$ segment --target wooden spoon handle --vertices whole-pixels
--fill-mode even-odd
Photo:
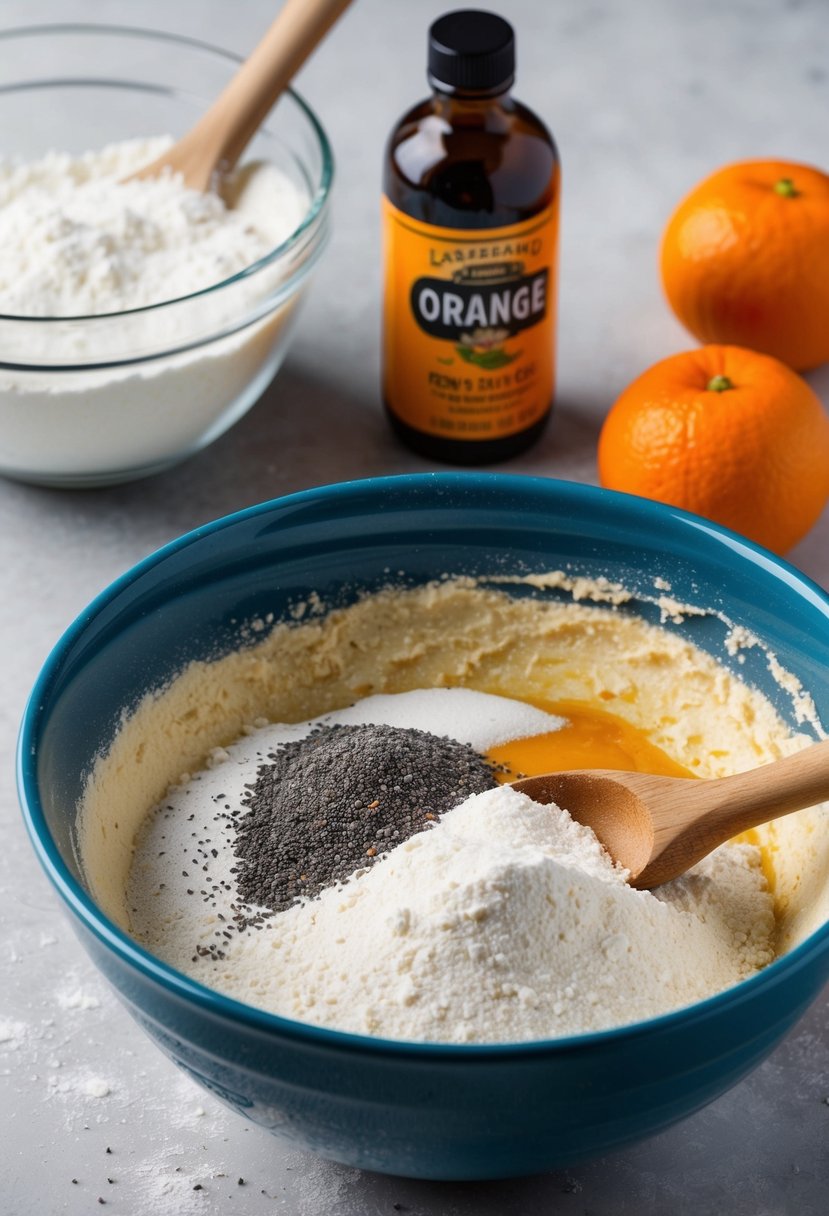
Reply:
[[[829,799],[829,738],[792,755],[749,771],[712,781],[700,782],[697,787],[687,787],[688,798],[683,798],[683,818],[690,822],[697,821],[702,829],[721,832],[723,839],[778,817]],[[700,813],[705,807],[707,812],[700,818]]]
[[[278,15],[261,41],[192,131],[191,138],[215,149],[217,166],[225,173],[235,165],[247,144],[281,93],[329,29],[348,5],[351,0],[286,0]]]
[[[747,810],[752,803],[758,809],[775,810],[782,815],[829,799],[829,738],[803,750],[769,765],[724,779],[732,804],[736,806],[744,800]]]
[[[654,887],[679,875],[726,840],[778,817],[829,799],[829,739],[824,741],[783,759],[740,774],[714,780],[696,781],[678,778],[659,785],[656,798],[651,799],[643,786],[648,778],[643,776],[639,793],[648,800],[652,832],[649,860],[640,868],[630,865],[632,885],[642,888]]]

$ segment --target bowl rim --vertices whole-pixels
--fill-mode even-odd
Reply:
[[[221,280],[192,292],[137,307],[109,312],[38,316],[0,312],[0,323],[44,324],[98,322],[150,313],[208,295],[251,277],[288,254],[308,236],[323,214],[331,194],[334,174],[334,158],[331,144],[319,119],[308,103],[293,87],[288,86],[281,96],[288,97],[308,122],[317,142],[322,159],[320,180],[301,222],[284,240],[248,266]],[[245,57],[209,42],[186,35],[137,26],[90,22],[51,22],[34,25],[23,25],[0,29],[0,43],[22,37],[66,35],[118,36],[184,45],[239,65],[243,63]],[[10,364],[2,366],[48,371],[87,370],[89,365]],[[2,90],[11,93],[26,85],[22,83]],[[39,83],[44,87],[49,83],[45,80]],[[175,95],[175,88],[165,90]]]
[[[17,746],[17,785],[24,821],[38,858],[53,886],[84,927],[128,966],[203,1012],[265,1035],[352,1054],[450,1062],[497,1062],[562,1055],[670,1031],[683,1023],[703,1023],[753,1000],[761,991],[778,987],[821,954],[829,953],[829,921],[819,926],[802,942],[749,977],[709,997],[658,1016],[601,1030],[546,1039],[472,1044],[389,1039],[314,1025],[272,1013],[232,998],[189,977],[147,951],[105,915],[67,867],[49,831],[38,793],[35,759],[42,706],[64,658],[91,620],[132,584],[173,555],[208,536],[270,512],[333,499],[341,511],[350,498],[370,492],[386,498],[405,488],[430,485],[449,492],[486,487],[528,499],[558,497],[560,506],[573,508],[593,498],[611,512],[623,511],[650,532],[667,523],[681,531],[689,528],[740,556],[807,600],[829,619],[829,593],[791,564],[737,533],[691,513],[644,498],[583,483],[545,477],[496,473],[447,472],[406,474],[365,478],[327,484],[251,505],[190,530],[141,559],[102,590],[65,630],[46,658],[25,706]]]

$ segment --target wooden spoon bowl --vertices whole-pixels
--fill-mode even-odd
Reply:
[[[544,774],[515,781],[513,787],[541,803],[554,803],[568,811],[574,820],[592,829],[612,858],[628,870],[630,885],[647,890],[676,878],[722,843],[744,831],[829,798],[829,740],[825,740],[788,757],[730,777],[707,780],[605,770],[586,770]]]

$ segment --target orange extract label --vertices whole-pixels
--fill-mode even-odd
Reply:
[[[385,285],[384,298],[384,394],[387,405],[403,422],[422,432],[456,440],[492,440],[523,431],[545,415],[552,400],[554,377],[556,258],[558,205],[554,205],[519,225],[483,230],[458,230],[428,225],[403,213],[383,197]]]

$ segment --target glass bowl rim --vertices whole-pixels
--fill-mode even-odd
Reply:
[[[79,923],[124,965],[207,1015],[226,1020],[243,1030],[359,1055],[417,1059],[427,1063],[500,1061],[529,1057],[553,1057],[673,1031],[686,1023],[702,1024],[729,1010],[734,1011],[763,992],[788,983],[790,976],[829,952],[829,920],[818,926],[804,940],[754,974],[713,995],[655,1017],[598,1030],[545,1039],[480,1043],[458,1043],[389,1039],[315,1025],[257,1008],[192,979],[145,949],[111,920],[69,870],[48,828],[39,795],[33,760],[41,708],[56,669],[92,619],[133,583],[174,554],[206,536],[277,508],[299,506],[314,500],[347,500],[370,489],[393,500],[397,490],[429,485],[459,492],[469,486],[499,490],[528,499],[553,495],[571,512],[592,498],[609,512],[623,511],[649,532],[664,524],[694,532],[741,557],[815,606],[829,619],[829,593],[788,562],[737,533],[694,514],[644,498],[581,483],[536,476],[465,472],[391,475],[339,482],[291,493],[235,511],[186,532],[131,566],[99,593],[63,633],[45,659],[25,707],[17,746],[17,788],[27,832],[45,873]]]
[[[44,316],[0,313],[0,323],[45,324],[95,322],[146,314],[208,295],[251,277],[277,261],[298,245],[319,219],[330,197],[334,171],[334,160],[332,148],[320,121],[310,106],[298,92],[289,86],[284,90],[282,97],[288,96],[309,124],[318,144],[322,158],[321,178],[301,223],[279,244],[254,262],[224,279],[193,292],[134,308],[103,313]],[[239,65],[245,61],[243,56],[203,40],[180,34],[137,26],[102,23],[57,22],[0,29],[0,41],[18,38],[63,35],[121,36],[184,45]],[[24,364],[25,370],[53,370],[48,364]],[[23,83],[4,88],[3,92],[12,93],[20,88],[32,86]],[[60,365],[55,370],[85,370],[86,364],[78,364],[68,369]],[[40,81],[39,87],[47,87],[48,81]],[[176,89],[164,89],[172,95],[176,95]]]

